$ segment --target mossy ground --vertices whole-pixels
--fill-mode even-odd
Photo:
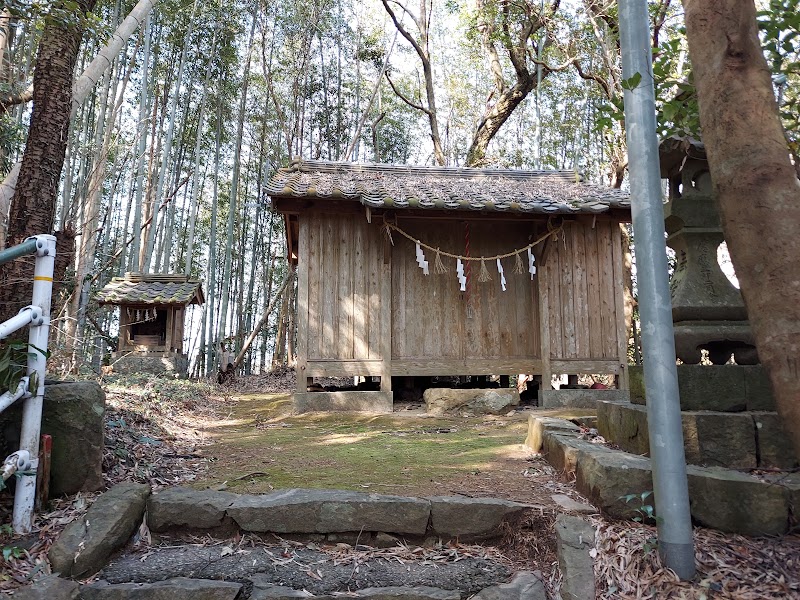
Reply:
[[[465,493],[479,495],[495,495],[525,500],[539,498],[523,475],[526,467],[535,459],[523,444],[527,431],[527,410],[508,417],[432,418],[419,411],[400,411],[387,415],[332,413],[313,413],[291,416],[291,394],[244,395],[237,398],[226,418],[214,423],[207,431],[216,441],[203,451],[212,461],[207,474],[195,484],[201,487],[221,487],[238,493],[260,493],[287,487],[332,488],[409,495]]]

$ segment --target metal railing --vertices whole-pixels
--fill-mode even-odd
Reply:
[[[31,305],[22,308],[18,314],[0,325],[0,340],[29,325],[27,371],[15,390],[10,390],[0,395],[0,413],[20,398],[24,399],[22,423],[19,450],[6,458],[2,466],[2,476],[4,481],[15,475],[19,478],[16,487],[12,524],[16,533],[29,533],[32,528],[38,462],[46,361],[46,352],[48,344],[56,238],[51,235],[38,235],[28,239],[20,245],[0,251],[0,265],[27,255],[35,255],[34,281]],[[37,389],[29,389],[33,381]]]

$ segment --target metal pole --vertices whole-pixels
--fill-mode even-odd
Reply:
[[[27,451],[30,457],[31,467],[19,476],[16,488],[12,523],[15,533],[28,533],[32,530],[36,480],[36,472],[38,467],[39,441],[43,403],[46,357],[41,352],[47,352],[50,321],[51,297],[56,249],[56,237],[51,235],[40,235],[35,237],[40,243],[37,247],[33,290],[32,305],[41,308],[42,318],[41,323],[36,325],[32,324],[29,330],[29,355],[27,373],[29,377],[35,373],[37,389],[31,390],[31,396],[25,399],[20,440],[20,451]]]
[[[619,9],[623,77],[630,84],[623,94],[628,148],[633,227],[636,244],[636,261],[648,420],[655,503],[658,517],[658,548],[665,565],[674,570],[681,579],[691,579],[696,573],[678,388],[665,239],[656,130],[654,89],[647,0],[620,0]]]
[[[0,265],[4,264],[23,256],[34,254],[37,249],[37,240],[34,238],[29,238],[23,243],[13,247],[0,251]]]

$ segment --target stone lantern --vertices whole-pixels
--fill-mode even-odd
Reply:
[[[701,359],[701,350],[707,350],[712,364],[725,364],[733,354],[736,363],[742,365],[758,364],[758,359],[743,299],[738,289],[733,286],[720,268],[717,258],[717,249],[724,240],[717,207],[712,195],[712,185],[703,144],[697,140],[670,138],[660,144],[661,177],[669,180],[669,200],[664,209],[667,243],[676,253],[677,263],[670,285],[677,357],[685,364],[698,364]]]

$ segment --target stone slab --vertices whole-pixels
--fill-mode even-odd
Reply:
[[[517,407],[520,402],[520,396],[518,390],[509,388],[479,389],[429,388],[424,391],[423,396],[426,406],[426,412],[431,415],[441,416],[446,415],[462,415],[460,416],[487,414],[503,414]]]
[[[232,493],[208,490],[196,490],[184,487],[174,487],[165,489],[154,494],[148,499],[147,512],[148,525],[151,530],[156,532],[185,527],[196,529],[208,529],[222,526],[226,515],[226,511],[239,496]]]
[[[598,512],[596,508],[589,504],[577,501],[564,494],[551,494],[551,499],[562,509],[569,512],[583,514],[594,514]]]
[[[460,600],[462,594],[457,590],[447,590],[425,586],[391,586],[389,587],[383,587],[365,588],[356,592],[356,597],[371,600]]]
[[[750,413],[735,413],[700,411],[683,411],[681,415],[686,459],[689,464],[745,469],[758,467],[755,425]],[[603,402],[598,407],[598,433],[626,451],[634,454],[649,455],[649,443],[647,411],[645,406],[624,402]]]
[[[524,444],[537,453],[542,453],[544,441],[543,436],[545,431],[555,431],[580,432],[580,427],[568,420],[559,418],[529,415],[528,422],[528,433]]]
[[[132,583],[112,584],[102,581],[82,586],[80,600],[236,600],[243,587],[240,583],[213,580],[182,578],[176,578],[153,583]]]
[[[112,554],[126,543],[142,521],[147,499],[150,494],[150,488],[147,484],[129,483],[122,483],[113,487],[98,498],[82,518],[67,525],[50,549],[49,556],[53,572],[75,578],[82,578],[94,574],[104,566]]]
[[[426,586],[389,586],[366,588],[347,594],[348,597],[368,600],[460,600],[461,596],[459,591],[442,589]],[[329,595],[315,596],[307,591],[268,583],[268,579],[261,575],[257,575],[249,578],[253,583],[253,589],[248,600],[292,600],[313,597],[317,600],[332,600],[339,596]]]
[[[687,467],[692,518],[702,525],[723,531],[752,535],[781,535],[788,531],[793,503],[800,501],[800,482],[766,482],[740,472],[728,469],[691,466]],[[649,459],[573,438],[572,443],[578,447],[576,487],[580,493],[588,498],[606,514],[615,518],[628,519],[638,516],[636,502],[625,503],[624,496],[631,494],[640,495],[653,489]],[[567,436],[551,435],[556,443],[563,443]]]
[[[527,571],[522,571],[517,573],[509,583],[492,586],[481,591],[471,598],[473,600],[547,600],[548,598],[545,587],[542,581],[541,574]]]
[[[549,463],[560,473],[569,476],[575,473],[579,452],[583,445],[589,443],[585,441],[577,439],[577,437],[569,432],[553,431],[546,431],[544,435],[543,454]]]
[[[13,597],[14,600],[77,600],[79,593],[79,585],[75,582],[61,578],[56,575],[49,575],[41,578],[32,584],[16,591]]]
[[[562,576],[562,580],[560,593],[563,600],[595,600],[595,583],[592,558],[589,552],[594,548],[595,538],[594,528],[586,521],[579,517],[561,514],[557,517],[555,525],[557,557]]]
[[[717,468],[705,468],[689,466],[687,470],[692,518],[702,525],[723,531],[755,536],[766,535],[780,535],[788,532],[790,491],[785,487],[763,482],[751,476],[735,471]]]
[[[460,496],[429,497],[431,512],[431,522],[434,534],[446,538],[456,538],[466,541],[474,541],[498,537],[503,534],[504,524],[518,520],[530,509],[529,505],[500,499],[488,498],[471,498]]]
[[[576,489],[606,514],[614,518],[629,519],[637,517],[636,506],[625,502],[624,497],[629,494],[640,494],[653,489],[650,459],[617,451],[583,441],[579,446],[576,471]]]
[[[539,406],[546,408],[557,408],[561,407],[582,408],[595,408],[600,401],[620,401],[629,399],[629,394],[628,390],[605,389],[562,389],[558,390],[539,390],[538,394],[539,402]]]
[[[393,412],[393,393],[376,391],[342,391],[340,392],[311,392],[294,394],[293,413],[298,414],[310,412],[366,412],[384,414]]]
[[[227,510],[227,514],[245,531],[284,533],[327,533],[361,531],[373,532],[378,531],[400,534],[422,535],[426,532],[430,511],[430,501],[414,498],[333,490],[315,490],[291,489],[260,496],[239,496]]]
[[[755,411],[750,413],[754,421],[759,458],[759,467],[790,470],[799,466],[790,437],[782,425],[783,419],[775,412],[767,412]]]

